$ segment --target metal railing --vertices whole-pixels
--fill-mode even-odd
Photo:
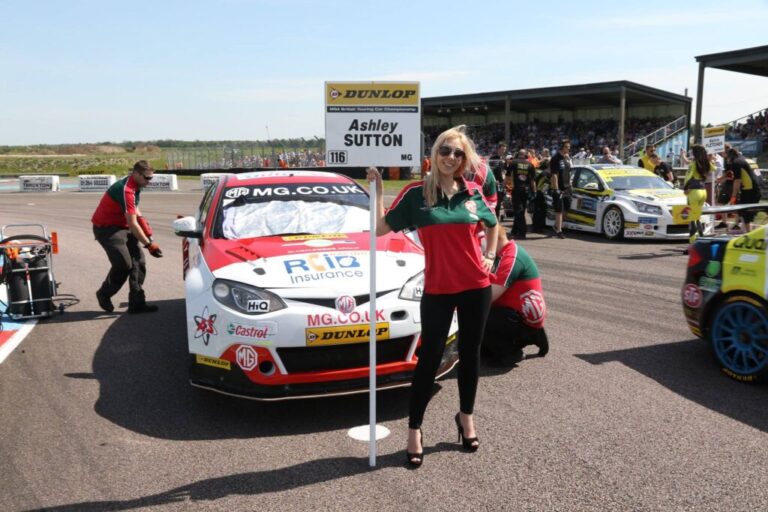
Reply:
[[[659,144],[667,139],[688,128],[688,118],[684,115],[653,132],[632,142],[624,147],[625,161],[629,161],[633,158],[637,157],[648,144]]]

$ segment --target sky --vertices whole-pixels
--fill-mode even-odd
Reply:
[[[541,0],[534,2],[494,1],[319,1],[285,0],[152,1],[0,0],[0,145],[21,145],[166,140],[266,140],[274,138],[324,137],[324,81],[419,81],[423,97],[627,80],[695,98],[699,68],[695,56],[767,45],[768,0],[742,0],[738,2],[673,0],[623,3],[586,0],[571,2]],[[768,78],[706,69],[702,121],[716,125],[768,108]]]

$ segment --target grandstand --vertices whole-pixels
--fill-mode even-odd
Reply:
[[[530,147],[538,150],[555,148],[558,138],[567,137],[572,140],[574,149],[580,146],[595,153],[603,144],[615,147],[622,159],[627,159],[644,145],[645,137],[657,132],[652,141],[661,146],[658,151],[663,155],[677,153],[680,147],[688,148],[688,122],[691,114],[692,98],[628,81],[617,81],[590,84],[422,98],[422,130],[425,135],[425,147],[429,146],[431,137],[450,126],[465,124],[471,127],[481,153],[489,153],[496,142],[504,139],[512,147]]]

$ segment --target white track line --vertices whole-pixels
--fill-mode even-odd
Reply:
[[[31,331],[37,322],[37,319],[26,320],[19,330],[14,333],[9,339],[0,345],[0,363],[2,363],[24,339]]]

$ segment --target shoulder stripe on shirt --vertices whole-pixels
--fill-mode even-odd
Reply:
[[[403,188],[390,206],[390,209],[395,209],[405,196],[416,188],[421,189],[419,192],[423,195],[423,181],[418,181],[407,185]]]

